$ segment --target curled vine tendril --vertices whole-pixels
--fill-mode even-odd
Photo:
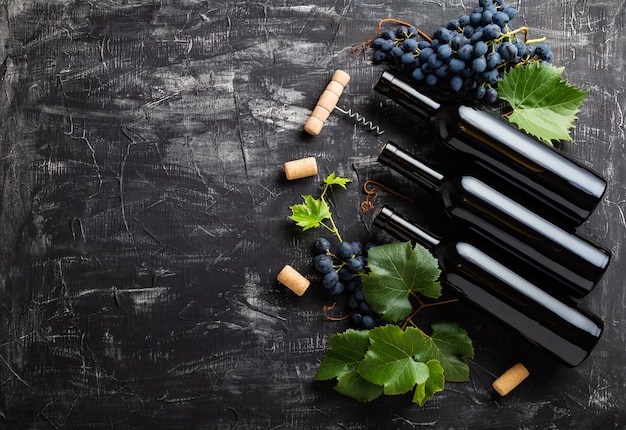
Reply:
[[[401,198],[410,202],[414,202],[413,200],[395,191],[389,187],[378,182],[373,180],[368,180],[364,182],[363,188],[366,196],[365,200],[361,202],[360,206],[362,211],[365,213],[372,211],[375,207],[373,202],[378,197],[379,187],[390,193]]]

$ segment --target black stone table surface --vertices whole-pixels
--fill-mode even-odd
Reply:
[[[625,110],[626,6],[625,1],[516,0],[517,24],[529,26],[533,37],[546,36],[568,81],[589,91],[569,141],[559,149],[602,174],[610,185],[599,206],[577,232],[606,246],[614,257],[604,277],[580,305],[603,318],[605,330],[594,352],[577,368],[565,368],[479,310],[461,302],[424,311],[421,317],[454,319],[467,330],[474,344],[470,383],[451,383],[422,408],[411,402],[411,395],[387,396],[364,405],[335,393],[331,384],[313,381],[331,336],[351,325],[326,319],[321,309],[334,303],[312,268],[312,244],[320,231],[300,231],[287,216],[303,194],[318,194],[322,178],[333,171],[354,181],[329,195],[335,220],[348,240],[392,240],[372,225],[373,213],[360,210],[367,180],[375,180],[413,199],[413,204],[382,189],[373,205],[393,204],[430,229],[440,225],[434,196],[377,164],[376,157],[387,138],[446,169],[446,161],[424,123],[372,89],[386,67],[371,63],[371,51],[359,49],[359,43],[375,37],[380,19],[393,18],[415,24],[427,33],[478,5],[470,1],[353,0],[287,1],[180,0],[34,1],[3,0],[0,9],[0,429],[601,429],[626,428],[624,251],[626,226]],[[303,126],[335,69],[347,70],[351,77],[338,105],[360,113],[386,131],[380,136],[335,110],[318,137],[305,135]],[[493,393],[492,380],[518,361],[530,368],[530,377],[505,398]],[[276,282],[276,274],[288,263],[313,281],[308,291],[300,298]],[[311,156],[317,157],[319,175],[287,182],[282,163]]]

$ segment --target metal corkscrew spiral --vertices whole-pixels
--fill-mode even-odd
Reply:
[[[311,135],[315,136],[319,134],[325,122],[328,118],[333,110],[337,110],[355,119],[359,123],[380,135],[384,133],[379,127],[368,120],[362,115],[349,109],[345,110],[336,106],[343,91],[350,79],[350,75],[341,70],[336,70],[330,82],[321,95],[312,113],[304,126],[304,130]]]
[[[336,106],[335,105],[334,109],[355,119],[357,123],[359,123],[373,131],[378,135],[382,135],[384,132],[384,130],[381,130],[379,126],[374,124],[371,120],[368,120],[362,115],[357,112],[355,112],[351,109],[345,110]]]

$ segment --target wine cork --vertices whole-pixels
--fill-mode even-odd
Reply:
[[[509,393],[525,379],[529,376],[529,372],[523,364],[517,363],[495,380],[492,385],[496,392],[502,396],[505,396]]]
[[[295,269],[289,265],[285,265],[283,269],[279,273],[277,276],[277,280],[299,296],[302,296],[306,291],[310,285],[310,281],[307,279]]]
[[[337,104],[340,97],[345,87],[348,83],[350,79],[350,75],[342,70],[336,70],[334,73],[330,83],[329,83],[320,97],[311,115],[304,126],[304,130],[311,135],[315,136],[319,134],[324,124]]]
[[[300,159],[290,161],[284,163],[284,169],[287,180],[293,180],[317,175],[318,171],[317,163],[315,157],[308,157]]]

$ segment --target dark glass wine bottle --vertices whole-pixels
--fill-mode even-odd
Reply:
[[[385,206],[376,215],[373,224],[401,240],[412,240],[431,250],[438,259],[441,270],[441,281],[461,298],[482,309],[567,366],[576,367],[590,354],[600,338],[603,328],[603,322],[598,316],[577,307],[573,300],[549,294],[536,285],[542,275],[510,252],[470,228],[463,237],[439,238]]]
[[[576,227],[586,220],[600,201],[606,189],[606,181],[592,170],[561,152],[531,137],[494,113],[470,104],[452,103],[444,105],[434,100],[389,72],[384,72],[373,88],[424,119],[430,120],[444,145],[457,153],[469,156],[479,168],[497,175],[514,190],[509,193],[523,193],[535,199],[544,206],[546,218],[561,220]]]
[[[598,244],[573,232],[567,231],[551,222],[499,191],[497,182],[491,186],[475,176],[445,176],[391,142],[387,142],[378,156],[378,161],[390,167],[413,181],[439,191],[445,212],[455,221],[473,225],[498,240],[546,273],[546,290],[562,292],[577,298],[581,298],[591,291],[604,274],[610,262],[611,253]]]

